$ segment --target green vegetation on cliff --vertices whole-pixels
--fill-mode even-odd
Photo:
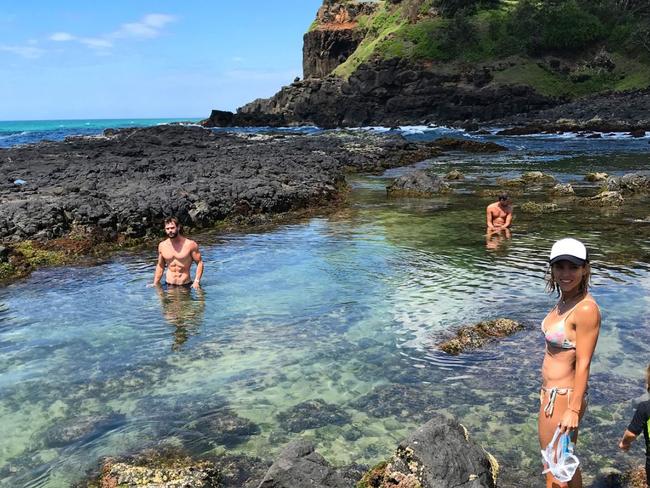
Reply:
[[[364,31],[365,37],[355,52],[333,72],[347,78],[363,63],[372,59],[404,58],[417,63],[446,63],[460,68],[478,64],[491,66],[495,83],[523,83],[531,86],[544,95],[572,97],[608,90],[628,90],[650,86],[650,2],[639,0],[404,0],[396,2],[381,1],[374,14],[358,19],[358,28]]]

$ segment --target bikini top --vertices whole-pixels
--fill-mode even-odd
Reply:
[[[546,319],[548,316],[543,319],[541,326],[542,332],[544,333],[547,344],[548,344],[557,348],[566,349],[576,349],[576,343],[571,341],[566,337],[566,329],[565,325],[566,319],[579,304],[586,300],[594,301],[589,298],[585,298],[584,300],[581,300],[569,310],[562,315],[561,319],[547,328],[545,326]],[[549,314],[558,307],[557,303],[556,305]]]

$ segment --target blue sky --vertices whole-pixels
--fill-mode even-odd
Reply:
[[[302,74],[302,36],[314,19],[322,0],[114,0],[107,2],[34,0],[8,1],[0,3],[0,120],[160,117],[207,117],[212,108],[232,110],[258,97],[267,97]]]

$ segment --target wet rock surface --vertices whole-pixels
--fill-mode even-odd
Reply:
[[[631,173],[618,177],[608,177],[606,184],[606,190],[620,192],[625,194],[640,193],[646,193],[650,192],[650,173],[646,172],[639,172],[635,173]]]
[[[567,103],[559,104],[552,108],[540,110],[531,110],[506,118],[494,121],[498,125],[507,124],[516,126],[502,133],[506,135],[521,135],[537,133],[549,133],[575,131],[623,132],[640,135],[650,129],[650,89],[646,89],[624,92],[610,92],[583,98]]]
[[[319,135],[252,135],[216,133],[199,127],[160,126],[141,129],[107,130],[104,137],[72,138],[60,143],[48,142],[0,150],[0,166],[6,178],[0,184],[0,240],[51,239],[65,235],[75,228],[96,228],[100,239],[111,240],[117,236],[140,237],[159,230],[163,216],[177,215],[186,226],[203,227],[224,219],[276,214],[334,203],[339,198],[345,171],[377,172],[385,168],[413,163],[440,153],[439,148],[429,145],[411,143],[400,137],[384,137],[367,134],[335,133]],[[22,178],[27,183],[18,187],[12,182]]]
[[[387,188],[388,195],[396,197],[400,196],[409,197],[430,197],[434,195],[447,193],[451,191],[449,184],[440,176],[427,172],[418,170],[399,177],[390,185]]]
[[[91,473],[85,480],[75,484],[75,488],[143,487],[158,488],[257,488],[269,465],[258,458],[239,455],[225,455],[201,459],[192,458],[183,452],[167,445],[156,448],[147,449],[136,454],[117,458],[107,458],[103,460],[97,472]]]
[[[622,205],[624,201],[622,194],[618,191],[603,191],[592,197],[588,197],[582,200],[587,206],[601,207],[618,207]]]
[[[520,210],[524,213],[530,214],[539,215],[546,213],[553,212],[558,210],[558,205],[555,203],[550,203],[546,202],[540,203],[528,201],[523,203],[520,207]]]
[[[496,487],[499,467],[497,461],[481,447],[471,440],[466,429],[455,421],[441,416],[435,416],[400,443],[395,453],[384,466],[378,466],[365,477],[360,484],[363,488],[440,488],[453,486],[480,487]]]
[[[470,326],[461,327],[456,333],[456,337],[439,344],[439,348],[443,351],[449,354],[456,355],[464,352],[482,347],[487,343],[500,338],[506,337],[524,329],[522,324],[513,320],[505,318],[498,318],[493,320],[483,321]]]
[[[258,488],[291,488],[302,487],[325,488],[353,488],[354,480],[347,479],[333,467],[319,454],[315,450],[314,446],[308,441],[300,439],[288,444],[282,451],[277,459],[269,469]]]

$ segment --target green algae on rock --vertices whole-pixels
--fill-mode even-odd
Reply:
[[[520,210],[524,213],[531,214],[540,215],[544,213],[549,213],[558,210],[558,205],[555,203],[539,203],[530,201],[526,201],[520,206]]]
[[[505,318],[499,318],[492,320],[483,321],[473,325],[461,327],[457,332],[455,337],[440,344],[439,347],[442,351],[452,355],[457,355],[463,352],[480,348],[484,346],[488,342],[511,335],[523,329],[523,325],[516,321]]]

